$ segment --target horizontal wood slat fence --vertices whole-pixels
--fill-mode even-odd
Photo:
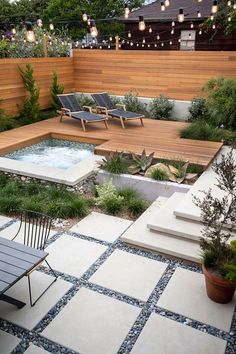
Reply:
[[[28,63],[32,64],[36,81],[40,88],[40,102],[41,108],[50,108],[50,88],[52,81],[52,70],[56,71],[58,75],[58,82],[64,84],[66,92],[98,92],[105,91],[116,94],[121,95],[131,90],[137,91],[139,96],[148,97],[158,97],[161,92],[173,99],[182,100],[190,100],[201,93],[201,89],[208,79],[222,76],[236,78],[236,52],[203,52],[159,51],[138,51],[80,50],[73,50],[74,58],[48,58],[0,59],[0,96],[3,100],[2,106],[8,113],[18,113],[26,94],[17,66],[23,67]]]
[[[65,91],[74,91],[74,77],[73,58],[35,58],[13,59],[0,59],[0,96],[3,100],[2,106],[8,113],[17,114],[19,111],[19,106],[21,106],[27,94],[22,81],[19,71],[19,66],[24,68],[28,62],[33,66],[36,83],[40,88],[40,105],[42,109],[47,108],[51,106],[50,91],[50,87],[52,83],[53,69],[58,74],[58,83],[63,83],[65,87]]]
[[[236,52],[220,52],[198,51],[194,52],[172,51],[134,51],[74,50],[74,57],[75,89],[81,92],[96,92],[107,91],[115,94],[122,95],[130,90],[136,90],[139,96],[148,97],[156,97],[162,93],[173,99],[182,100],[190,100],[201,93],[201,88],[209,79],[221,76],[236,78]]]

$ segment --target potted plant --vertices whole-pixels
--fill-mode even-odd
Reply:
[[[200,247],[202,251],[202,267],[205,277],[206,289],[208,297],[214,301],[220,303],[226,303],[231,301],[234,294],[236,282],[236,240],[230,242],[230,238],[233,237],[233,231],[236,226],[236,163],[233,158],[233,149],[226,155],[222,155],[221,160],[212,164],[212,168],[217,175],[217,181],[216,186],[220,189],[217,196],[213,195],[212,189],[203,192],[205,196],[201,199],[194,197],[194,203],[201,209],[201,218],[204,225],[200,242]],[[219,196],[221,189],[223,196]]]

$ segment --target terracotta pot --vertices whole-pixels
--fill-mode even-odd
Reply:
[[[231,281],[218,277],[206,269],[204,265],[202,265],[203,275],[204,273],[205,279],[206,289],[208,297],[215,302],[220,303],[227,303],[231,301],[233,297],[235,290],[235,284]]]

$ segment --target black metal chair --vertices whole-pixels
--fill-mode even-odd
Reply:
[[[104,122],[106,129],[108,129],[107,119],[104,116],[93,113],[92,112],[92,108],[88,106],[84,106],[82,107],[80,106],[75,94],[60,94],[62,95],[57,95],[58,98],[62,107],[61,109],[61,113],[60,122],[61,122],[64,115],[81,121],[81,124],[84,131],[86,130],[85,128],[85,124],[95,122]],[[89,111],[85,111],[86,108]]]
[[[140,120],[142,126],[144,125],[143,122],[144,115],[142,114],[137,113],[129,111],[126,111],[126,108],[124,104],[114,104],[109,96],[105,91],[104,93],[100,93],[94,94],[91,95],[95,101],[97,105],[97,112],[105,113],[107,117],[111,116],[111,117],[119,119],[123,128],[125,128],[124,122],[129,120],[138,119]],[[116,108],[119,107],[123,109]]]
[[[37,249],[43,250],[45,249],[47,240],[48,240],[52,223],[52,218],[47,215],[40,213],[28,210],[23,210],[20,214],[20,225],[18,230],[16,234],[12,240],[15,240],[22,230],[23,236],[23,243],[27,246]],[[32,293],[31,288],[30,275],[35,269],[35,268],[25,275],[28,277],[28,281],[30,301],[31,306],[34,306],[37,302],[58,278],[54,271],[51,267],[46,259],[44,259],[54,277],[54,279],[35,301],[32,300]]]

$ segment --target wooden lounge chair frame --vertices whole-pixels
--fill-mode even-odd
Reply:
[[[89,123],[100,122],[104,122],[106,129],[108,129],[107,119],[108,118],[101,115],[96,114],[92,112],[92,108],[88,106],[85,106],[81,107],[78,102],[75,94],[60,94],[62,95],[57,95],[61,104],[60,119],[60,123],[62,120],[63,116],[68,116],[71,118],[73,118],[81,121],[81,123],[83,131],[87,131],[85,125]]]
[[[129,111],[126,110],[126,106],[123,104],[118,104],[114,105],[111,100],[109,96],[106,92],[102,92],[104,93],[99,93],[93,94],[91,95],[97,104],[96,109],[98,114],[99,113],[105,113],[106,117],[118,118],[120,121],[123,129],[125,129],[125,121],[136,119],[140,120],[142,126],[144,126],[143,121],[144,115]],[[118,109],[118,107],[122,108],[123,109]]]

